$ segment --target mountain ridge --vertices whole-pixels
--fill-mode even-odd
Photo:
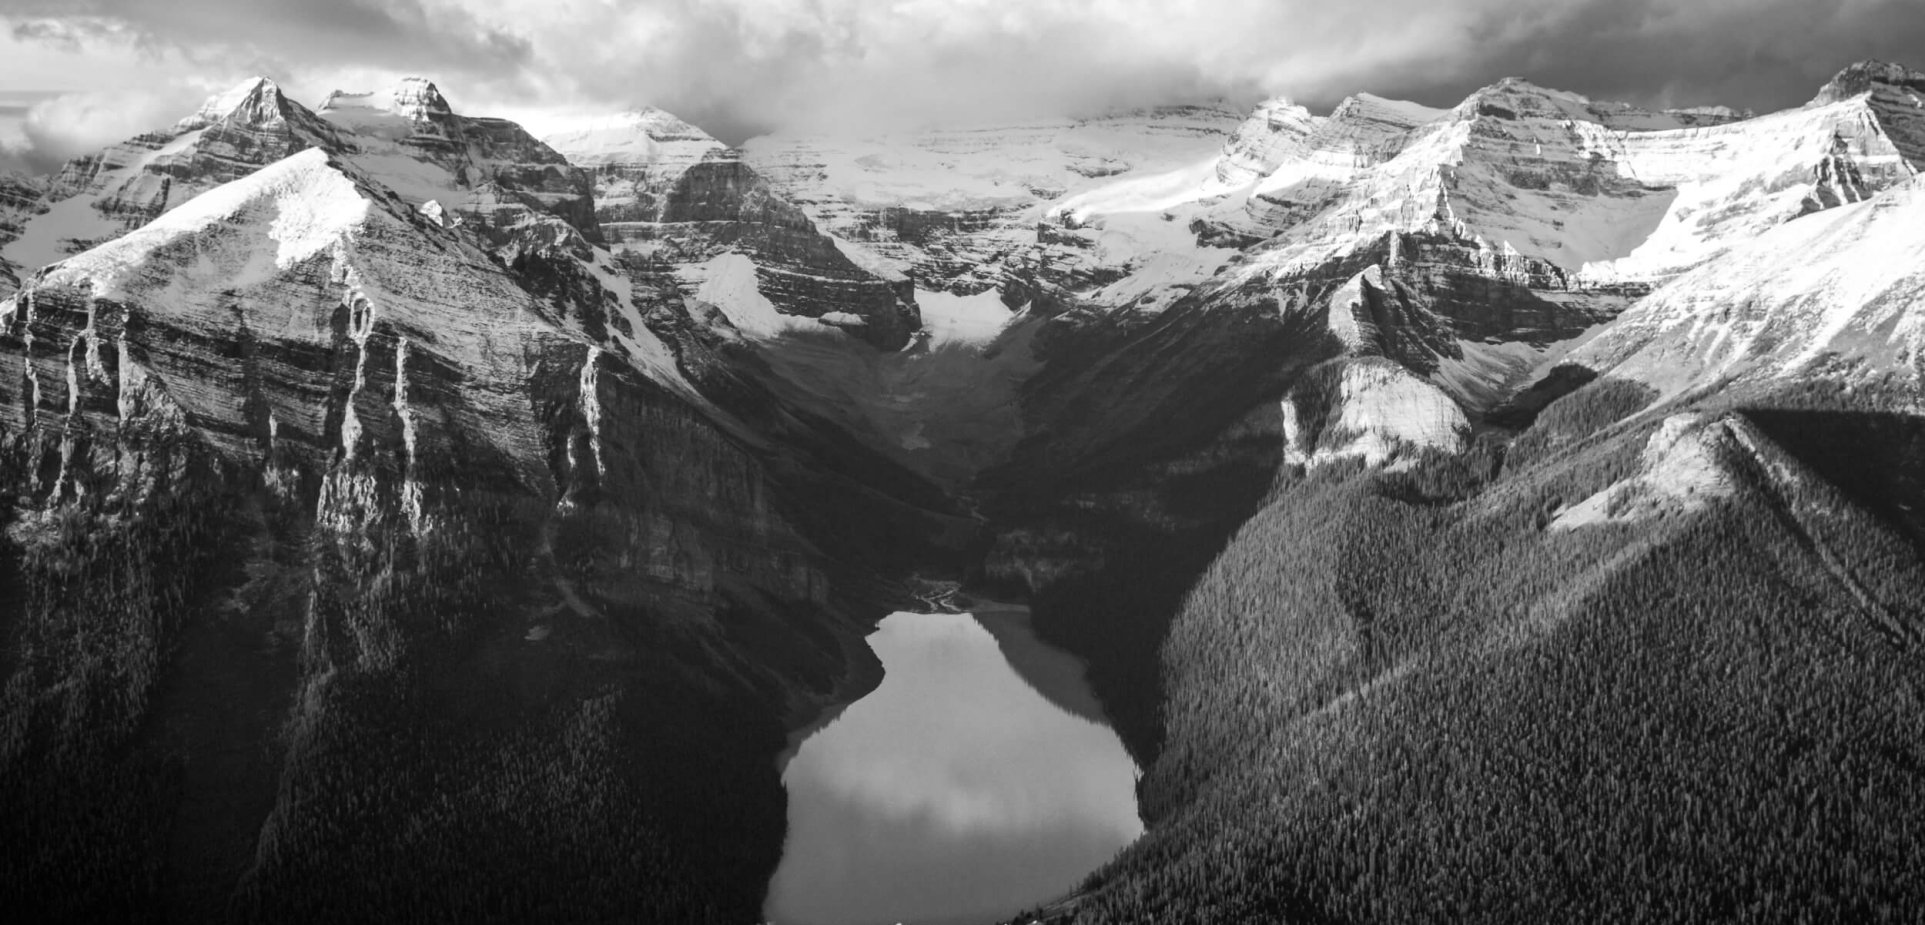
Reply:
[[[192,919],[348,921],[432,908],[470,920],[753,921],[783,842],[779,753],[791,733],[878,683],[864,634],[933,579],[1031,605],[1038,633],[1087,661],[1092,686],[1139,765],[1147,835],[1042,917],[1051,921],[1266,919],[1371,921],[1710,918],[1831,901],[1851,914],[1923,903],[1905,835],[1921,831],[1918,670],[1925,262],[1919,71],[1869,61],[1846,68],[1803,107],[1748,117],[1726,110],[1654,112],[1504,79],[1443,110],[1358,94],[1322,116],[1280,98],[1239,114],[1214,104],[863,139],[761,138],[734,149],[661,110],[640,109],[541,140],[510,121],[463,115],[425,78],[304,108],[264,78],[241,83],[180,122],[0,190],[0,276],[18,283],[0,308],[0,571],[23,592],[0,596],[0,817],[23,852],[0,879],[13,904],[71,917],[143,908]],[[1651,832],[1674,853],[1721,864],[1652,864]]]

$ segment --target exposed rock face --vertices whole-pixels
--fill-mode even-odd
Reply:
[[[365,440],[387,448],[402,447],[405,384],[380,383],[412,360],[418,370],[462,369],[483,380],[523,381],[530,371],[514,365],[528,361],[521,351],[490,351],[486,332],[502,324],[521,324],[524,330],[503,332],[509,341],[528,340],[535,355],[562,344],[541,346],[531,301],[485,258],[422,222],[369,206],[376,193],[316,149],[279,162],[130,234],[43,271],[9,306],[24,355],[13,355],[8,384],[25,383],[26,393],[9,394],[7,427],[17,434],[33,427],[108,449],[135,382],[164,383],[167,404],[226,455],[248,457],[272,449],[309,472],[327,469],[334,455],[353,462]],[[517,424],[514,395],[476,395],[411,425],[409,453],[440,456],[453,432],[484,436],[492,445],[470,447],[461,461],[533,493],[559,494],[544,462],[543,439]],[[207,345],[252,336],[263,364],[251,374],[287,390],[256,393],[199,380]],[[324,357],[338,349],[353,353],[354,380],[338,408],[311,399],[332,389],[331,365],[303,368],[301,358]],[[378,326],[383,355],[370,358],[368,341]],[[158,339],[123,341],[130,331]]]
[[[708,157],[721,155],[727,147],[699,129],[660,109],[644,108],[609,117],[584,127],[544,138],[544,142],[566,156],[572,163],[592,169],[595,174],[596,219],[604,225],[661,221],[668,196],[680,178],[690,169]]]
[[[12,174],[0,175],[0,295],[7,295],[17,290],[22,267],[5,256],[7,246],[18,238],[27,222],[40,210],[45,193],[45,180]]]
[[[1850,66],[1834,77],[1811,102],[1812,108],[1837,103],[1859,102],[1872,117],[1889,142],[1904,158],[1915,172],[1925,171],[1925,73],[1903,65],[1867,60]]]
[[[1881,64],[1852,68],[1807,108],[1747,120],[1727,111],[1652,113],[1508,80],[1480,91],[1452,110],[1441,111],[1364,96],[1353,97],[1325,118],[1279,100],[1266,103],[1231,137],[1212,171],[1124,181],[1066,200],[1051,211],[1022,275],[1023,291],[1046,293],[1056,305],[1156,308],[1208,280],[1228,263],[1210,249],[1227,246],[1248,252],[1229,276],[1261,277],[1267,285],[1317,275],[1390,237],[1422,246],[1406,256],[1476,339],[1523,339],[1542,344],[1609,317],[1646,290],[1779,223],[1904,183],[1917,168],[1908,154],[1920,135],[1906,70]],[[1495,325],[1478,294],[1493,287],[1514,287],[1536,304],[1526,325]],[[1151,237],[1129,222],[1149,208],[1196,234],[1188,247],[1178,236]]]
[[[45,271],[0,314],[8,333],[0,429],[27,440],[49,459],[32,489],[52,501],[84,494],[87,481],[126,481],[124,432],[176,428],[231,464],[268,471],[295,496],[318,490],[313,517],[348,533],[388,527],[417,535],[471,515],[457,493],[526,498],[538,506],[616,496],[641,503],[634,526],[660,561],[640,563],[645,573],[702,599],[716,595],[718,553],[679,524],[710,519],[724,508],[678,510],[687,498],[715,498],[714,488],[607,495],[603,482],[622,470],[618,452],[655,452],[655,444],[625,436],[619,451],[602,434],[604,407],[633,411],[610,428],[644,427],[682,400],[647,397],[689,391],[665,345],[643,326],[607,350],[595,340],[622,306],[593,280],[556,301],[537,300],[463,236],[385,206],[381,188],[346,164],[311,150],[212,192],[136,232]],[[746,482],[742,517],[725,529],[801,549],[764,500],[752,464],[710,437],[724,483]],[[816,600],[808,578],[785,567],[756,579],[791,597]],[[246,345],[239,369],[211,360],[234,342]],[[688,454],[700,425],[670,444]],[[620,363],[628,380],[655,378],[644,388],[601,368]],[[698,465],[682,478],[709,478]]]
[[[782,718],[811,709],[851,671],[845,651],[875,580],[816,508],[847,515],[871,502],[831,478],[888,483],[888,466],[844,448],[838,469],[755,451],[739,420],[703,401],[647,320],[646,294],[580,238],[521,248],[505,267],[473,229],[430,221],[348,158],[310,148],[193,199],[134,231],[38,273],[0,309],[0,415],[10,539],[26,550],[25,677],[66,680],[9,687],[0,768],[10,794],[35,793],[35,808],[9,802],[6,816],[27,826],[73,826],[124,782],[108,754],[147,754],[138,728],[169,725],[171,652],[219,636],[201,602],[232,597],[244,629],[270,640],[223,656],[269,700],[228,706],[285,718],[258,727],[267,761],[245,772],[202,755],[181,786],[262,794],[250,822],[223,834],[208,805],[157,803],[154,823],[117,815],[108,823],[144,838],[182,826],[228,878],[195,895],[212,871],[184,858],[179,903],[218,911],[237,895],[267,918],[311,914],[314,886],[350,876],[368,886],[367,909],[396,909],[435,862],[399,828],[371,821],[413,818],[429,832],[485,824],[505,811],[473,793],[514,790],[516,769],[553,761],[543,795],[516,795],[515,843],[558,852],[584,832],[567,807],[579,800],[612,800],[630,832],[606,847],[642,866],[638,885],[556,900],[557,883],[520,891],[525,908],[625,902],[671,921],[753,916],[737,886],[766,876],[780,843],[757,817],[727,821],[645,759],[604,767],[554,757],[586,746],[624,754],[667,746],[713,756],[732,800],[774,801]],[[74,910],[141,888],[113,858],[57,856]],[[337,747],[388,729],[443,756],[420,764],[407,746]],[[387,834],[339,851],[331,833],[370,825]],[[586,729],[543,719],[556,708],[609,716]],[[707,857],[718,823],[747,848]],[[499,718],[478,725],[443,713],[473,710],[478,695]],[[704,732],[675,717],[685,709],[728,720]],[[88,636],[100,613],[119,614],[128,628]],[[783,654],[770,663],[745,653],[764,644]],[[449,698],[448,685],[489,692]]]
[[[1261,324],[1270,304],[1318,312],[1360,271],[1375,265],[1361,301],[1397,319],[1372,330],[1399,332],[1381,355],[1392,357],[1477,412],[1516,387],[1555,345],[1610,319],[1654,287],[1793,219],[1912,182],[1907,122],[1886,112],[1906,85],[1904,74],[1879,66],[1809,107],[1742,121],[1727,113],[1649,113],[1507,79],[1443,113],[1359,96],[1323,119],[1276,101],[1266,105],[1228,142],[1214,169],[1127,180],[1066,199],[1052,209],[1012,291],[1071,316],[1039,340],[1069,356],[1085,355],[1067,342],[1089,337],[1114,378],[1100,388],[1173,395],[1185,389],[1172,343],[1218,343],[1203,331],[1226,323]],[[1086,401],[1048,394],[1072,381],[1045,373],[1032,387],[1030,405],[1060,445],[1083,412],[1059,419],[1046,408],[1087,408]],[[1194,360],[1237,370],[1274,346],[1265,336],[1221,342],[1236,354]],[[1286,370],[1307,357],[1316,363],[1350,349],[1302,342],[1271,362]],[[1268,376],[1251,378],[1246,402],[1279,383]],[[1163,370],[1156,378],[1123,369],[1137,361]],[[1169,414],[1201,400],[1169,398]]]
[[[1463,450],[1471,427],[1459,406],[1444,392],[1398,364],[1381,358],[1336,364],[1319,374],[1307,375],[1281,404],[1286,463],[1313,468],[1344,459],[1358,459],[1373,467],[1385,466],[1398,457],[1433,451],[1453,455]]]
[[[657,272],[668,270],[691,296],[712,298],[734,326],[753,335],[774,334],[771,312],[842,328],[883,349],[900,349],[921,325],[912,284],[895,273],[858,263],[739,156],[681,121],[658,111],[644,111],[550,140],[571,157],[594,165],[599,198],[597,219],[615,251],[637,257]],[[753,280],[735,280],[743,271],[728,255],[746,255]]]
[[[1215,174],[1218,180],[1230,184],[1249,182],[1268,174],[1285,161],[1301,157],[1309,138],[1321,121],[1307,109],[1284,98],[1274,98],[1261,103],[1236,129],[1224,143]]]
[[[1892,94],[1858,88],[1800,109],[1748,119],[1728,111],[1648,113],[1507,80],[1442,113],[1401,106],[1343,131],[1354,147],[1327,138],[1371,106],[1319,120],[1278,101],[1265,106],[1234,137],[1219,160],[1200,169],[1129,178],[1064,199],[1048,211],[1016,291],[1059,315],[1038,325],[1042,368],[1025,386],[1026,437],[1009,465],[989,474],[1002,530],[985,569],[1031,594],[1040,624],[1134,678],[1170,678],[1161,618],[1141,611],[1177,607],[1204,566],[1168,557],[1185,542],[1220,543],[1254,510],[1206,510],[1198,499],[1255,496],[1284,467],[1396,466],[1402,458],[1464,451],[1471,426],[1588,330],[1598,339],[1565,357],[1649,400],[1652,386],[1676,397],[1736,373],[1754,380],[1759,395],[1830,366],[1861,370],[1847,382],[1906,380],[1900,394],[1916,395],[1916,376],[1912,234],[1887,224],[1843,230],[1878,215],[1896,223],[1912,196],[1903,122],[1877,110]],[[1729,448],[1719,429],[1691,426],[1656,442],[1643,468],[1669,487],[1638,482],[1585,508],[1606,518],[1695,510],[1724,491],[1725,468],[1698,465]],[[1156,749],[1169,705],[1098,677],[1105,701],[1124,714],[1147,701],[1130,741]],[[1271,613],[1268,599],[1253,599],[1246,614]],[[1193,721],[1170,735],[1209,734]]]
[[[599,240],[592,175],[510,121],[457,115],[433,83],[421,78],[408,78],[385,90],[362,93],[333,92],[317,112],[321,118],[355,136],[354,163],[419,208],[430,203],[477,224],[495,238],[512,237],[512,230],[548,214],[559,217],[591,240]]]
[[[1730,460],[1733,439],[1726,423],[1707,421],[1702,415],[1683,414],[1667,417],[1649,438],[1639,457],[1639,471],[1558,512],[1548,528],[1566,530],[1603,523],[1634,523],[1699,510],[1716,500],[1734,495],[1741,480],[1735,476]]]
[[[1285,123],[1287,130],[1273,142],[1266,156],[1242,171],[1218,169],[1218,179],[1235,186],[1254,182],[1246,212],[1260,225],[1281,227],[1309,217],[1338,193],[1347,181],[1397,155],[1412,128],[1440,117],[1443,112],[1414,104],[1362,94],[1345,99],[1327,118],[1312,117]],[[1238,163],[1238,152],[1226,147],[1221,164]],[[1282,101],[1272,101],[1259,109],[1278,105]]]
[[[217,653],[275,667],[256,700],[198,688],[203,703],[260,703],[267,769],[232,773],[258,794],[231,832],[202,838],[226,804],[184,798],[179,820],[105,822],[209,845],[261,918],[289,912],[344,878],[404,898],[412,880],[451,876],[425,853],[444,834],[538,846],[557,870],[580,856],[629,858],[673,890],[529,878],[528,917],[607,918],[568,899],[624,895],[659,921],[753,919],[752,888],[773,864],[781,795],[772,765],[785,725],[864,677],[859,630],[891,600],[889,581],[924,566],[961,570],[981,547],[962,497],[998,532],[981,572],[1037,599],[1039,619],[1082,647],[1141,758],[1159,748],[1160,635],[1199,575],[1287,469],[1375,469],[1469,453],[1472,429],[1554,357],[1572,378],[1606,376],[1673,400],[1718,382],[1741,396],[1800,381],[1915,386],[1925,369],[1925,210],[1918,72],[1871,63],[1846,70],[1807,107],[1752,119],[1726,110],[1651,113],[1507,79],[1444,111],[1360,94],[1324,117],[1277,99],[1244,120],[1212,107],[856,142],[760,138],[738,153],[668,114],[643,110],[540,143],[509,122],[460,116],[426,80],[332,98],[317,116],[253,81],[174,127],[78,161],[50,181],[0,181],[0,285],[21,287],[0,311],[0,577],[21,576],[19,682],[0,692],[0,818],[83,819],[96,794],[159,775],[115,765],[70,780],[36,748],[104,731],[105,755],[215,754],[141,736],[173,734],[172,653],[228,624],[250,641]],[[1687,513],[1726,493],[1732,427],[1680,415],[1638,446],[1636,473],[1586,482],[1555,527]],[[61,854],[79,886],[156,882],[150,869]],[[662,755],[715,757],[723,778],[694,785]],[[606,842],[578,847],[586,807],[615,808]],[[183,771],[186,792],[225,792],[205,763]],[[916,286],[945,306],[925,330]],[[187,907],[225,909],[233,883]]]
[[[26,209],[11,240],[0,240],[0,260],[23,270],[35,269],[139,227],[190,198],[304,149],[319,148],[350,160],[416,205],[491,229],[497,239],[513,237],[515,229],[556,215],[593,240],[598,238],[590,176],[510,122],[455,115],[431,83],[415,78],[385,92],[358,95],[334,94],[319,115],[286,98],[272,81],[255,78],[209,100],[200,111],[169,129],[144,135],[70,163],[51,179],[41,202]]]
[[[1582,98],[1509,80],[1480,92],[1455,109],[1412,130],[1395,156],[1363,174],[1338,178],[1346,186],[1333,197],[1308,200],[1308,221],[1286,220],[1252,265],[1282,276],[1325,261],[1387,231],[1450,235],[1476,248],[1487,275],[1540,276],[1555,288],[1578,289],[1591,282],[1649,282],[1705,259],[1757,227],[1785,220],[1833,187],[1840,145],[1859,153],[1841,168],[1855,177],[1873,168],[1872,187],[1901,179],[1883,170],[1892,149],[1881,133],[1854,135],[1865,128],[1858,102],[1706,128],[1678,128],[1671,117],[1596,104]],[[1252,201],[1292,202],[1281,190],[1295,187],[1262,181]],[[1750,196],[1735,210],[1733,197],[1750,183],[1786,191],[1773,198]]]

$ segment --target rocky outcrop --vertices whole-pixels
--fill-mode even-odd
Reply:
[[[1285,463],[1310,469],[1353,458],[1373,467],[1387,466],[1400,458],[1412,463],[1428,451],[1454,456],[1466,447],[1470,426],[1461,408],[1444,392],[1397,363],[1375,357],[1334,364],[1303,378],[1281,404]]]

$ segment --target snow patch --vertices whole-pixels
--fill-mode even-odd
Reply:
[[[788,332],[821,330],[830,319],[826,314],[822,320],[784,314],[760,290],[756,263],[745,254],[731,252],[718,255],[702,263],[682,268],[679,272],[682,281],[694,287],[695,298],[717,307],[739,331],[755,339],[769,339]],[[860,317],[849,315],[850,319],[860,322]]]
[[[266,236],[250,253],[271,254],[273,267],[281,271],[342,241],[367,218],[369,205],[358,186],[329,162],[326,152],[311,148],[196,197],[133,232],[68,259],[47,274],[43,284],[91,284],[95,297],[114,297],[125,280],[140,273],[156,251],[179,240],[199,236],[222,224],[238,224],[241,216],[252,210],[272,210],[273,220]],[[237,273],[260,271],[249,259],[234,267]],[[237,277],[236,286],[255,280]]]
[[[632,281],[621,271],[610,267],[611,258],[607,251],[597,248],[592,261],[586,264],[605,290],[615,297],[615,311],[626,324],[608,326],[608,333],[621,347],[630,364],[640,372],[701,408],[714,411],[713,406],[682,373],[674,353],[645,323],[640,310],[636,307]]]
[[[928,333],[928,347],[935,348],[950,345],[977,347],[985,346],[994,340],[1013,316],[994,288],[971,295],[958,295],[938,290],[917,290],[916,300],[921,312],[924,331]]]
[[[598,477],[605,475],[606,470],[603,458],[601,434],[601,409],[598,390],[598,365],[601,355],[601,349],[591,346],[586,353],[579,379],[582,412],[595,471]]]
[[[403,467],[401,497],[401,506],[413,532],[420,535],[424,525],[423,490],[415,471],[417,435],[416,424],[408,396],[407,361],[410,343],[406,337],[397,337],[396,347],[394,396],[391,403],[400,422],[403,445]],[[274,434],[274,423],[270,413],[270,441]]]

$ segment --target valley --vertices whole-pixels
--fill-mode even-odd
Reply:
[[[424,78],[306,108],[265,79],[245,82],[181,121],[10,187],[0,228],[0,841],[0,903],[52,920],[890,922],[869,887],[943,896],[953,921],[1126,922],[1905,921],[1925,906],[1925,609],[1925,390],[1924,73],[1865,61],[1783,113],[1637,109],[1507,78],[1446,109],[1357,94],[1322,115],[1282,98],[1244,114],[1209,103],[861,138],[766,135],[732,147],[662,110],[635,110],[540,140],[511,121],[465,115]],[[982,833],[941,814],[1018,807]]]

